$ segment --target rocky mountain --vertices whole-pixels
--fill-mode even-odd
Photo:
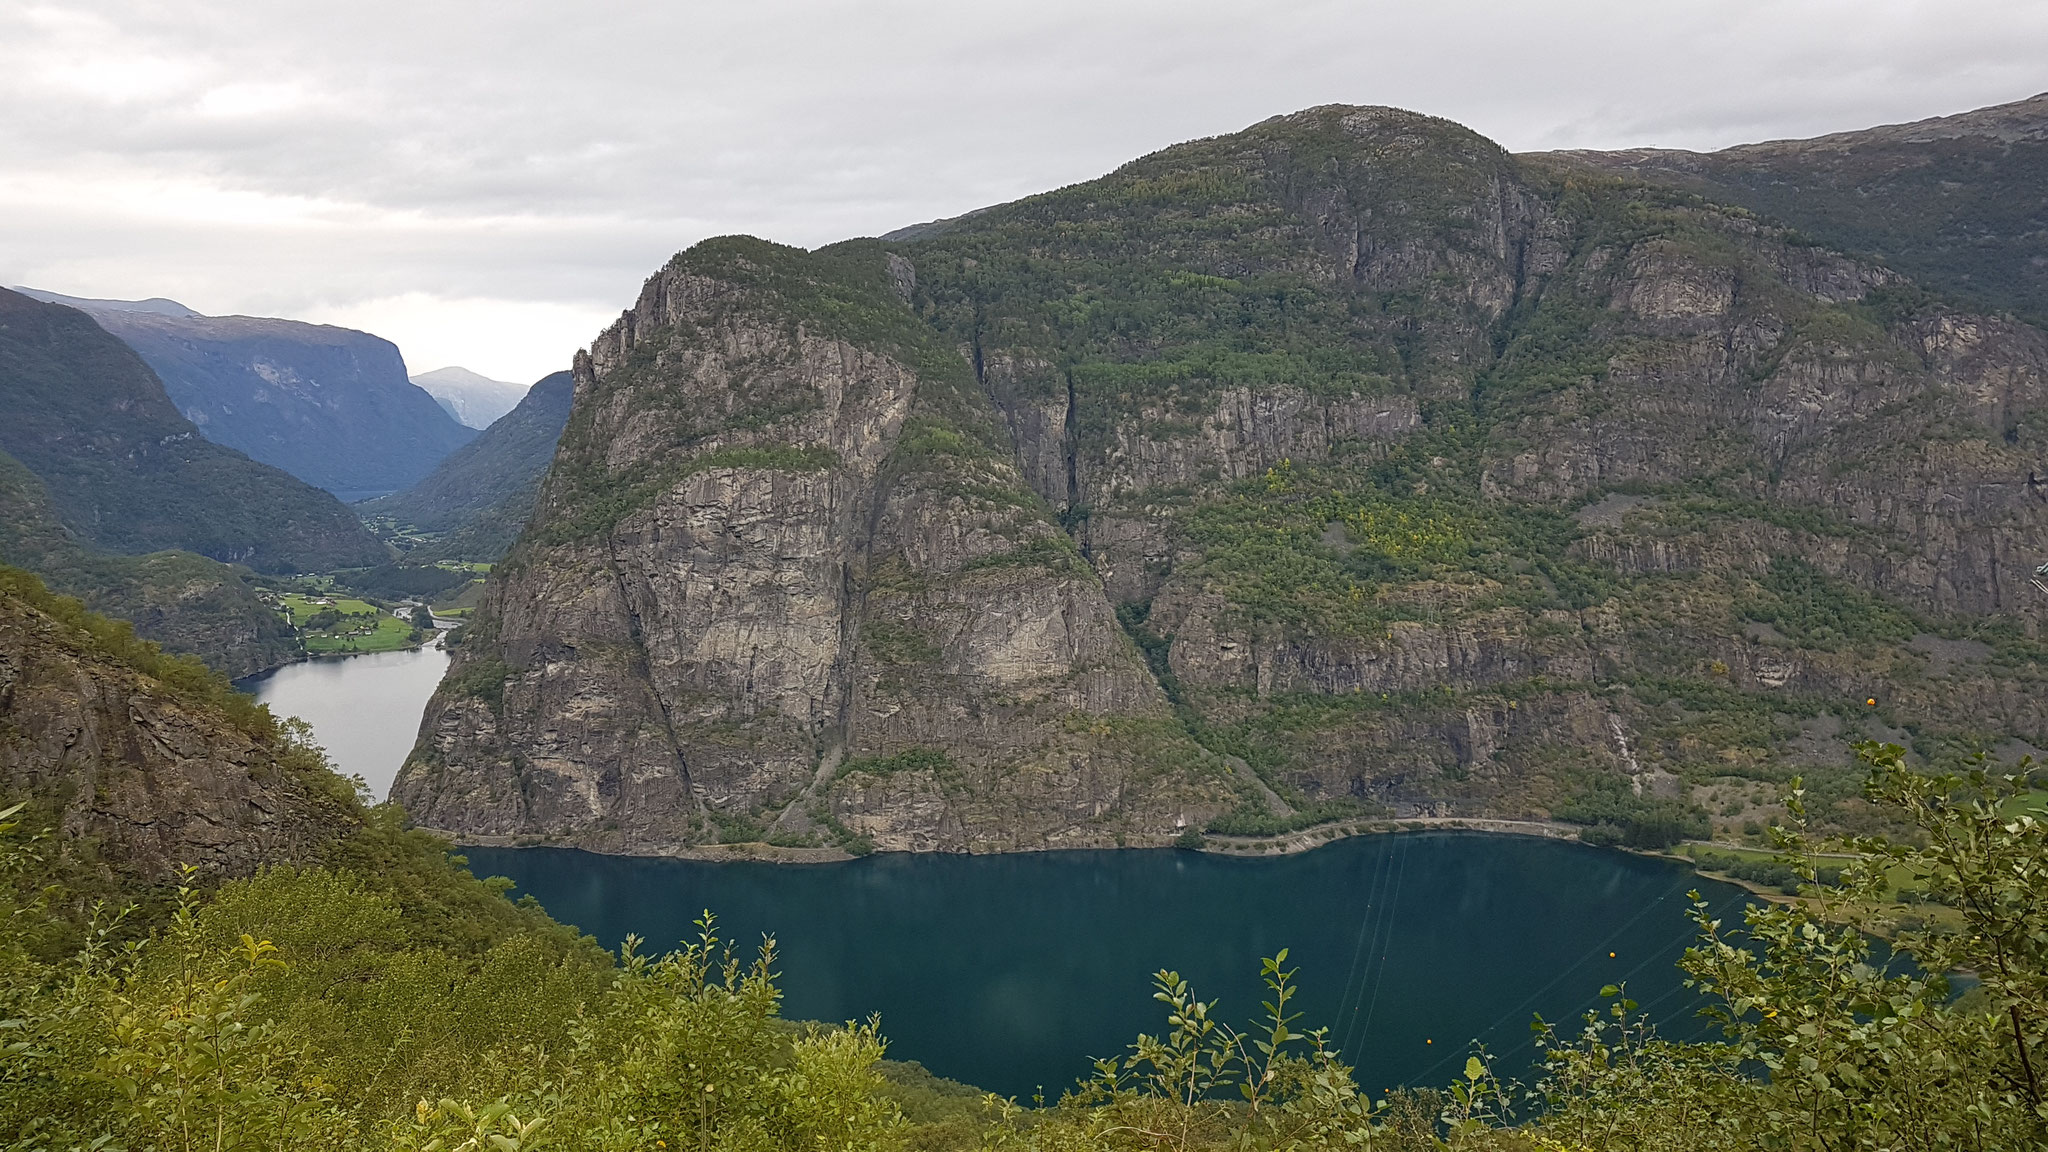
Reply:
[[[874,247],[817,255],[745,239],[705,243],[672,261],[575,367],[575,405],[528,532],[492,577],[485,608],[428,711],[421,745],[393,790],[421,823],[471,834],[558,835],[605,847],[658,850],[717,840],[871,841],[883,847],[1009,849],[1163,842],[1222,808],[1224,770],[1177,729],[1165,698],[1052,509],[1029,490],[965,361],[920,323],[896,293],[891,267]]]
[[[1731,835],[1794,773],[1805,774],[1826,819],[1857,823],[1849,740],[1882,734],[1934,764],[2048,743],[2035,566],[2048,561],[2048,333],[1955,304],[1901,274],[1694,193],[1511,154],[1458,125],[1394,108],[1311,109],[1142,158],[1103,178],[956,219],[806,253],[745,239],[710,240],[675,258],[577,364],[574,408],[530,526],[498,571],[394,793],[424,823],[466,835],[555,838],[617,850],[666,851],[715,839],[868,840],[884,848],[981,850],[1165,841],[1183,826],[1270,831],[1345,812],[1574,817],[1704,802]]]
[[[128,302],[81,301],[80,307],[143,358],[177,408],[207,438],[351,501],[399,491],[424,477],[448,454],[475,436],[409,379],[396,346],[377,337],[347,329],[279,319],[182,315],[163,309],[141,310]]]
[[[50,511],[77,540],[101,551],[132,554],[178,549],[268,572],[311,571],[379,563],[386,551],[334,497],[201,436],[168,399],[162,385],[138,355],[81,311],[0,290],[0,398],[8,417],[0,423],[0,449],[36,475],[45,487]]]
[[[411,382],[428,392],[443,409],[466,427],[482,431],[515,407],[528,390],[526,386],[488,378],[457,365],[411,376]]]
[[[107,554],[83,544],[58,521],[43,483],[12,457],[0,452],[0,563],[36,572],[56,591],[79,598],[93,611],[132,622],[138,634],[175,654],[195,656],[231,677],[242,677],[283,663],[298,655],[297,642],[281,618],[258,597],[247,569],[177,550],[130,556]]]
[[[92,616],[53,596],[25,572],[0,567],[0,793],[10,805],[27,799],[38,817],[51,819],[69,854],[92,859],[122,875],[164,880],[182,863],[223,874],[246,874],[263,863],[311,857],[314,849],[351,830],[361,818],[346,785],[325,768],[317,754],[292,746],[269,717],[219,679],[190,664],[166,659],[128,635],[125,626]]]
[[[358,509],[365,517],[382,518],[440,538],[414,551],[421,557],[489,562],[502,558],[529,519],[541,478],[549,466],[570,411],[573,392],[571,372],[552,373],[525,390],[517,405],[469,443],[449,456],[431,475],[405,491],[365,503]]]
[[[1751,144],[1706,154],[1664,149],[1548,153],[1552,162],[1685,188],[1750,209],[1833,248],[1867,255],[1927,286],[1988,309],[2013,311],[2039,322],[2048,318],[2048,92],[2025,100],[1955,115],[1812,138]]]

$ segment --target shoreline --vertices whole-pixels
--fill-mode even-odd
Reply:
[[[1179,850],[1234,857],[1286,856],[1303,853],[1340,840],[1369,836],[1447,830],[1456,830],[1577,841],[1577,826],[1559,823],[1482,817],[1417,817],[1403,818],[1375,817],[1341,821],[1268,837],[1208,835],[1200,849],[1182,848],[1170,842],[1142,847],[1112,847],[1024,849],[1014,853],[888,853],[894,855],[1000,855],[1066,851]],[[601,855],[646,859],[674,859],[713,862],[759,862],[805,864],[839,863],[861,858],[837,846],[789,847],[756,842],[628,849],[530,836],[459,834],[419,824],[421,830],[448,840],[458,852],[466,848],[566,848]]]

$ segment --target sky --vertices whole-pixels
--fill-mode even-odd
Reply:
[[[1516,150],[1661,146],[1703,149],[1909,120],[2024,98],[2048,89],[2048,5],[2035,0],[1477,0],[1215,3],[1204,0],[941,0],[937,2],[373,0],[310,4],[257,0],[0,0],[0,281],[84,296],[176,299],[205,313],[281,316],[361,328],[396,341],[414,372],[455,364],[521,383],[566,366],[668,256],[707,236],[741,232],[808,247],[946,216],[1094,177],[1146,152],[1320,103],[1391,104],[1455,119]]]

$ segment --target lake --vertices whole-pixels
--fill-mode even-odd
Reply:
[[[778,938],[785,1016],[841,1022],[879,1012],[892,1058],[917,1060],[938,1074],[1025,1099],[1041,1086],[1054,1098],[1101,1057],[1119,1054],[1139,1032],[1164,1029],[1149,974],[1176,968],[1224,1020],[1240,1027],[1260,1013],[1259,959],[1285,947],[1299,971],[1301,1026],[1327,1025],[1372,1092],[1404,1083],[1439,1086],[1457,1075],[1475,1038],[1503,1058],[1503,1069],[1527,1077],[1535,1051],[1528,1025],[1533,1013],[1573,1025],[1607,983],[1624,983],[1671,1035],[1700,1035],[1696,1002],[1672,964],[1693,938],[1686,891],[1697,888],[1734,922],[1747,894],[1671,863],[1557,840],[1433,831],[1349,839],[1296,856],[1252,860],[1173,850],[1065,852],[993,856],[883,854],[836,865],[723,863],[602,856],[562,848],[464,848],[477,875],[501,875],[611,948],[633,932],[659,950],[695,934],[690,922],[707,907],[719,914],[722,933],[750,950],[765,932]]]
[[[414,743],[425,706],[449,664],[449,654],[437,644],[416,650],[317,658],[288,665],[236,682],[279,715],[295,716],[306,721],[341,773],[362,776],[375,800],[382,801]]]

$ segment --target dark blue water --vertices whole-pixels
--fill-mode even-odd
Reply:
[[[1447,1082],[1459,1072],[1475,1038],[1505,1058],[1503,1069],[1526,1077],[1533,1055],[1531,1014],[1568,1022],[1597,1003],[1602,984],[1621,983],[1675,1036],[1698,1035],[1697,1004],[1673,964],[1693,937],[1686,891],[1700,888],[1724,917],[1737,918],[1745,893],[1669,863],[1560,841],[1469,833],[1419,833],[1345,840],[1299,856],[1249,860],[1170,850],[1065,852],[998,856],[882,855],[826,866],[616,858],[561,849],[464,849],[477,875],[506,875],[555,915],[613,946],[632,932],[663,948],[694,934],[690,922],[706,908],[717,912],[726,937],[750,946],[772,933],[780,949],[786,1016],[839,1022],[879,1012],[893,1058],[918,1060],[936,1073],[1011,1095],[1056,1094],[1089,1071],[1092,1058],[1119,1054],[1139,1032],[1164,1029],[1149,974],[1177,968],[1226,1021],[1242,1026],[1260,1013],[1259,959],[1285,947],[1300,971],[1302,1026],[1327,1025],[1368,1089]]]

